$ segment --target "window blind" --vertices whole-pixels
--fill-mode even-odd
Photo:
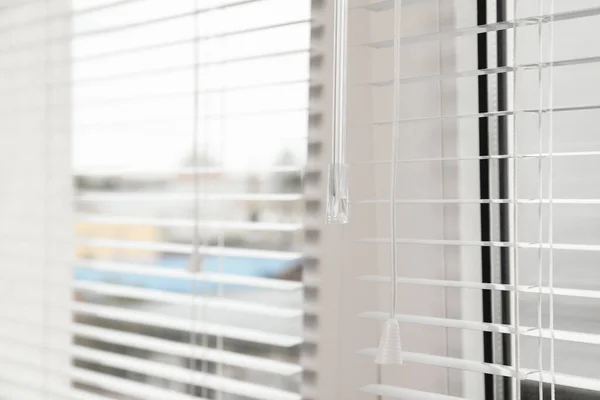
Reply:
[[[0,393],[8,398],[105,399],[300,399],[302,326],[303,181],[309,118],[319,118],[309,110],[309,62],[319,55],[310,48],[310,34],[319,26],[311,20],[310,1],[252,0],[177,1],[131,0],[75,1],[49,0],[5,4],[0,16],[1,118],[5,153],[2,184],[9,195],[2,210],[9,224],[4,227],[2,284],[5,291],[1,320]],[[39,243],[30,242],[26,235],[30,229],[38,233]],[[30,248],[37,267],[26,256]]]
[[[349,397],[358,388],[367,395],[403,399],[457,399],[596,398],[600,389],[597,377],[598,332],[594,312],[598,289],[595,278],[595,146],[594,131],[597,101],[593,86],[596,81],[598,7],[594,2],[512,1],[349,1],[348,128],[348,161],[350,165],[351,217],[344,234],[343,277],[346,290],[340,288],[340,312],[358,311],[361,322],[340,317],[356,334],[345,334],[339,363],[366,363],[344,369],[352,375],[354,386],[338,388],[341,396]],[[380,326],[388,318],[391,277],[389,246],[396,246],[399,272],[395,285],[398,291],[398,311],[395,317],[400,324],[405,366],[375,365]],[[391,159],[396,163],[395,220],[389,220]],[[399,126],[398,154],[390,155],[394,126]],[[400,86],[400,100],[394,101],[394,85]],[[394,244],[390,237],[391,223],[398,233]],[[362,358],[349,356],[351,346]]]

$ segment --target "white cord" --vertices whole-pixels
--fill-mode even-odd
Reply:
[[[543,159],[542,155],[544,150],[543,145],[543,111],[544,106],[543,75],[543,62],[544,58],[543,49],[543,21],[539,20],[538,27],[539,53],[538,82],[538,104],[537,127],[539,134],[538,180],[538,195],[539,199],[538,212],[538,255],[538,272],[537,315],[538,345],[538,367],[539,371],[538,392],[539,400],[543,400],[543,381],[542,377],[543,365],[543,341],[542,326],[543,266],[543,200]],[[538,1],[539,14],[543,15],[543,0]]]
[[[42,129],[42,135],[44,175],[44,181],[43,192],[46,199],[50,198],[50,192],[51,188],[49,182],[52,174],[49,163],[51,155],[53,130],[49,129],[50,123],[50,108],[52,85],[49,75],[50,67],[52,62],[51,58],[52,54],[50,50],[51,42],[51,33],[49,28],[50,4],[50,0],[45,0],[44,47],[44,67],[43,71],[44,77],[44,109],[43,113],[44,125]],[[42,282],[42,300],[44,303],[42,306],[42,340],[44,344],[47,342],[47,326],[50,322],[48,316],[47,306],[48,300],[48,279],[49,271],[47,271],[49,264],[47,261],[49,253],[48,249],[49,245],[48,241],[51,236],[48,215],[54,211],[48,205],[49,201],[44,201],[43,244],[41,268]],[[44,345],[42,352],[43,378],[43,395],[46,400],[49,394],[48,391],[49,384],[48,369],[48,357],[47,350]]]
[[[402,364],[402,354],[400,332],[398,321],[395,319],[397,303],[397,285],[398,273],[396,243],[396,218],[395,201],[397,170],[397,164],[396,159],[399,136],[399,125],[400,117],[399,113],[400,105],[400,49],[401,41],[400,36],[401,8],[402,4],[400,0],[395,1],[394,25],[395,29],[394,38],[394,77],[393,116],[392,157],[391,163],[392,169],[391,173],[390,196],[390,212],[391,240],[390,245],[392,270],[391,285],[391,300],[390,315],[384,325],[375,362],[378,364],[388,364],[397,365]]]
[[[549,74],[549,86],[548,101],[549,117],[548,140],[548,155],[549,169],[548,174],[549,178],[548,185],[548,203],[549,209],[548,213],[549,225],[548,229],[549,257],[548,261],[549,265],[549,313],[550,345],[550,361],[551,383],[551,400],[555,400],[555,387],[556,383],[555,368],[555,342],[554,319],[554,292],[553,283],[554,279],[553,252],[553,109],[554,82],[553,78],[554,46],[554,0],[549,0],[550,4],[549,39],[550,43],[549,52],[549,64],[548,68]]]
[[[513,102],[512,139],[513,157],[512,180],[512,202],[513,206],[512,221],[512,231],[511,244],[512,254],[513,302],[512,306],[513,310],[514,338],[514,352],[515,384],[513,390],[515,399],[521,399],[520,366],[520,327],[519,304],[518,247],[518,230],[517,226],[518,220],[518,198],[517,175],[517,136],[516,132],[517,126],[515,117],[517,104],[517,72],[516,68],[517,62],[517,29],[513,28],[513,62],[515,69],[513,76],[513,86],[512,90]],[[513,18],[516,24],[517,16],[517,0],[513,0]]]
[[[397,0],[395,3],[394,25],[395,29],[394,38],[394,75],[393,98],[393,125],[392,148],[391,152],[392,156],[391,163],[392,169],[391,173],[390,198],[390,210],[391,240],[390,247],[392,271],[390,319],[395,317],[397,306],[397,285],[398,271],[397,260],[396,237],[396,209],[395,205],[396,195],[397,167],[397,150],[400,133],[400,125],[401,77],[400,59],[401,53],[401,20],[402,0]]]
[[[198,9],[198,0],[194,0],[194,25],[193,52],[194,61],[193,66],[193,83],[194,87],[193,98],[193,107],[192,138],[193,142],[192,147],[192,166],[191,170],[193,175],[193,204],[192,211],[194,223],[193,224],[193,248],[190,257],[190,284],[192,300],[191,311],[191,333],[190,342],[192,349],[190,356],[190,383],[188,387],[191,396],[195,396],[196,392],[195,378],[196,366],[198,358],[197,349],[198,345],[197,340],[197,319],[198,314],[196,296],[198,289],[198,283],[197,275],[199,271],[200,260],[199,251],[200,244],[199,229],[199,201],[200,189],[199,174],[197,173],[198,161],[198,149],[199,117],[198,113],[199,101],[198,87],[199,61],[199,52],[198,48],[200,35],[199,30],[198,17],[196,13]],[[203,364],[201,361],[200,370],[204,371]],[[201,392],[205,389],[202,387]]]

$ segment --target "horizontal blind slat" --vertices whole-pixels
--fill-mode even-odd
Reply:
[[[583,57],[543,63],[534,63],[518,65],[515,67],[510,66],[469,70],[455,72],[424,76],[406,77],[399,80],[399,84],[411,84],[432,81],[438,81],[446,79],[453,79],[467,77],[474,77],[486,75],[494,75],[524,70],[537,70],[557,67],[581,65],[600,62],[600,57]],[[393,85],[394,80],[390,79],[384,80],[374,80],[359,85],[367,85],[377,87],[387,87]]]
[[[192,372],[188,369],[108,352],[81,347],[73,348],[73,355],[78,358],[101,364],[110,367],[124,369],[141,374],[164,378],[177,380],[181,382],[208,387],[214,390],[241,395],[263,400],[300,400],[300,395],[290,392],[261,385],[208,374],[201,372]],[[73,367],[62,370],[52,369],[52,375],[57,373],[71,377],[74,381],[84,382],[90,385],[100,387],[108,391],[134,396],[142,395],[148,399],[202,400],[200,397],[186,395],[180,392],[164,389],[153,385],[139,383],[135,381],[97,372],[79,367]],[[74,396],[68,391],[63,391],[68,399],[80,398]],[[21,364],[16,360],[8,360],[4,362]],[[95,400],[93,393],[90,398]],[[0,359],[0,364],[5,360]]]
[[[596,392],[600,391],[600,380],[591,378],[577,376],[558,373],[554,373],[554,378],[551,373],[545,371],[541,373],[541,378],[539,371],[535,371],[527,378],[534,381],[539,381],[540,379],[545,383],[550,383],[554,382],[556,385],[573,387],[586,390],[596,391]]]
[[[191,17],[201,14],[221,9],[234,7],[268,0],[241,0],[234,2],[207,8],[202,8],[186,12],[179,13],[162,17],[154,18],[132,23],[99,29],[95,29],[67,35],[59,37],[50,38],[49,40],[31,42],[12,47],[4,48],[0,48],[0,56],[25,49],[32,49],[39,48],[58,43],[68,43],[79,38],[119,32],[144,26],[149,26],[169,21]],[[131,2],[123,3],[124,5]]]
[[[600,15],[600,7],[589,7],[589,8],[572,11],[568,11],[523,18],[514,20],[480,25],[431,33],[421,34],[401,37],[401,45],[404,46],[429,40],[446,39],[478,34],[505,31],[517,28],[549,23],[550,22],[559,22],[591,17]],[[391,38],[383,40],[373,41],[360,44],[361,46],[376,49],[392,48],[394,42]]]
[[[161,314],[139,310],[79,302],[67,304],[47,303],[46,309],[51,310],[58,309],[62,312],[68,310],[75,314],[85,315],[135,325],[142,325],[176,331],[189,332],[214,336],[220,336],[230,339],[285,348],[289,348],[302,344],[302,337],[292,334],[270,332],[273,328],[269,327],[256,329],[241,327],[225,323],[203,322],[202,326],[194,326],[191,318],[172,317]],[[18,318],[13,315],[0,315],[0,321],[10,322],[13,326],[42,328],[62,333],[69,333],[73,331],[72,325],[63,323],[54,324],[49,322],[37,323],[28,320],[27,316]],[[8,337],[5,341],[10,342],[13,338]],[[20,305],[27,306],[27,302]]]
[[[197,385],[206,387],[217,391],[246,396],[263,400],[301,400],[298,394],[253,383],[240,381],[228,378],[196,371],[191,371],[186,368],[133,357],[104,351],[81,347],[76,347],[73,352],[76,357],[99,363],[106,366],[118,368],[156,377],[176,380],[184,383]]]
[[[122,56],[130,56],[146,52],[150,52],[188,44],[193,45],[195,39],[181,39],[171,41],[154,43],[142,46],[115,50],[107,51],[95,54],[80,56],[72,56],[69,58],[55,58],[47,60],[47,64],[55,67],[63,62],[66,66],[81,63],[90,63],[108,58]],[[22,64],[17,66],[0,68],[4,73],[13,72],[19,72],[28,68],[40,67],[46,64],[33,63],[29,64]],[[57,86],[60,84],[91,83],[83,79],[52,82],[52,86]],[[306,48],[297,50],[299,52],[310,53],[315,56],[321,54],[315,49]],[[161,69],[152,69],[147,72],[148,74],[170,72],[166,67]],[[182,70],[187,70],[193,68],[189,65],[171,67],[173,71]],[[42,86],[38,84],[35,85],[13,88],[21,90],[30,87],[38,89]],[[297,24],[307,23],[306,20],[299,20]],[[207,63],[199,63],[197,67],[201,67]],[[90,78],[92,83],[94,78]],[[119,74],[114,77],[118,78]],[[208,64],[209,66],[214,64]]]
[[[62,19],[71,18],[85,14],[91,13],[98,11],[121,6],[131,3],[140,2],[146,0],[122,0],[111,3],[73,11],[33,20],[18,24],[11,25],[0,28],[0,37],[1,37],[9,33],[14,34],[13,31],[38,25],[43,25],[49,22],[53,22]]]
[[[81,201],[193,201],[194,197],[193,193],[153,193],[119,192],[93,192],[89,191],[76,196],[76,200]],[[201,193],[198,201],[207,200],[235,200],[258,201],[301,201],[303,198],[302,194],[261,193]]]
[[[129,168],[105,168],[82,169],[73,173],[77,176],[129,176],[131,175],[135,177],[158,176],[183,175],[229,173],[243,174],[254,173],[262,174],[279,173],[302,172],[303,167],[291,165],[289,166],[278,166],[252,171],[248,171],[248,169],[234,168],[210,167],[186,168],[160,169],[154,169],[147,168],[143,169]]]
[[[119,331],[82,324],[74,324],[72,331],[76,335],[105,342],[138,348],[151,351],[170,354],[185,357],[194,357],[212,362],[219,363],[276,374],[291,375],[300,373],[302,369],[299,365],[267,358],[252,356],[234,352],[217,349],[196,346],[186,343],[172,341],[123,331]]]
[[[201,296],[194,294],[185,294],[160,290],[101,282],[93,282],[81,280],[77,280],[72,284],[72,288],[106,295],[144,300],[156,302],[163,302],[186,305],[194,305],[198,307],[237,311],[255,314],[263,314],[270,316],[281,318],[294,318],[302,315],[302,311],[298,309],[276,306],[263,305],[259,303],[231,299],[220,297]]]
[[[460,329],[464,329],[489,332],[493,332],[513,334],[515,333],[515,328],[510,325],[464,320],[416,315],[398,314],[397,313],[396,318],[400,323],[410,323],[424,325],[436,326]],[[360,317],[365,318],[379,320],[385,320],[389,317],[389,313],[372,311],[359,314]],[[521,330],[524,334],[524,329]]]
[[[168,252],[183,254],[192,254],[195,247],[191,244],[184,244],[164,242],[136,241],[115,239],[93,238],[80,238],[76,240],[77,244],[93,247],[117,248],[121,249],[144,250]],[[259,258],[283,260],[298,260],[302,258],[302,252],[264,250],[249,248],[240,248],[213,246],[198,246],[197,250],[199,254],[215,256],[247,257],[252,258]]]
[[[29,361],[25,358],[15,359],[0,356],[0,364],[9,364],[23,366],[36,370],[40,370],[49,375],[57,375],[66,377],[75,382],[83,382],[94,387],[98,387],[108,392],[138,397],[142,395],[145,399],[162,400],[166,398],[176,400],[209,400],[204,398],[194,397],[178,392],[158,387],[153,385],[141,383],[131,380],[93,371],[92,370],[76,367],[68,367],[47,369]]]
[[[404,361],[415,363],[438,366],[443,367],[495,375],[499,376],[512,377],[516,375],[515,369],[512,367],[496,364],[460,359],[448,357],[433,355],[404,351],[402,355]],[[377,348],[369,348],[365,349],[361,349],[358,353],[374,358],[377,353]],[[521,372],[521,373],[523,378],[527,376]]]
[[[270,52],[247,56],[226,59],[222,60],[201,62],[197,64],[188,64],[158,68],[152,68],[111,75],[106,75],[77,79],[59,80],[41,84],[37,83],[21,86],[7,86],[2,88],[3,90],[20,91],[30,89],[42,89],[49,86],[55,89],[61,87],[73,88],[78,85],[103,83],[145,77],[157,76],[177,72],[188,72],[191,74],[195,68],[203,69],[239,63],[240,64],[262,60],[268,60],[287,57],[297,55],[305,55],[314,57],[320,54],[309,48],[299,48],[290,50]]]
[[[397,122],[401,123],[411,123],[437,120],[452,119],[487,118],[504,117],[527,114],[535,114],[553,112],[555,113],[562,112],[583,111],[596,110],[600,109],[600,105],[593,104],[595,105],[589,105],[565,107],[558,107],[539,109],[522,109],[514,111],[497,111],[474,113],[450,115],[446,115],[426,116],[402,119]],[[393,124],[393,120],[382,120],[378,121],[362,122],[365,124],[377,126],[385,126]]]
[[[445,280],[425,279],[400,277],[395,281],[400,284],[418,285],[444,287],[473,289],[488,290],[511,291],[515,291],[514,285],[510,284],[489,283]],[[594,299],[600,299],[600,291],[570,288],[552,287],[553,294],[558,296],[587,298]],[[542,287],[519,285],[518,290],[523,293],[542,294],[546,295],[550,293],[550,288],[546,286]],[[391,282],[391,276],[375,275],[367,275],[359,277],[360,280],[381,283],[387,283]]]
[[[370,11],[379,12],[389,10],[393,8],[394,2],[396,0],[376,0],[368,3],[349,7],[352,9],[365,9]],[[402,0],[402,5],[404,6],[414,4],[418,4],[424,1],[422,0]]]
[[[363,386],[360,390],[363,392],[379,396],[385,396],[391,398],[403,400],[465,400],[465,399],[457,397],[408,389],[387,385],[375,384]]]
[[[423,245],[461,246],[502,247],[508,248],[515,247],[526,249],[547,249],[560,250],[583,251],[596,252],[600,251],[600,245],[571,244],[561,243],[550,243],[520,242],[482,241],[454,240],[420,239],[413,239],[403,238],[401,239],[396,239],[396,244]],[[356,241],[360,243],[383,244],[390,243],[390,238],[363,238]]]
[[[74,323],[67,326],[52,326],[52,330],[59,330],[68,334],[72,334],[94,340],[136,348],[157,353],[163,353],[187,358],[192,357],[218,363],[236,366],[242,368],[262,371],[279,375],[289,376],[299,373],[303,370],[299,365],[281,361],[212,348],[193,346],[188,343],[162,339],[142,334],[105,328],[79,323]],[[45,352],[50,352],[69,356],[73,354],[72,346],[64,347],[49,346],[43,343],[28,341],[17,337],[0,335],[0,343],[7,343],[21,345],[34,348],[38,348]],[[39,324],[30,326],[39,328]],[[0,316],[0,320],[6,319]]]
[[[462,320],[447,318],[431,317],[416,315],[396,314],[396,319],[402,323],[407,323],[442,327],[480,331],[513,334],[516,332],[514,326],[504,324]],[[600,345],[600,334],[558,330],[554,329],[554,337],[558,340],[581,343]],[[551,338],[551,332],[548,328],[540,330],[535,327],[530,327],[521,325],[518,330],[519,334],[532,337],[536,337]],[[385,320],[389,317],[389,313],[381,312],[365,312],[358,315],[362,318]]]
[[[115,397],[108,397],[108,395],[101,395],[83,391],[73,388],[65,389],[46,387],[48,385],[36,385],[29,380],[27,381],[22,381],[6,378],[8,377],[0,377],[0,382],[4,385],[9,385],[25,389],[29,391],[34,391],[44,396],[51,395],[50,399],[54,399],[58,398],[62,400],[120,400]],[[0,358],[0,364],[4,363]]]
[[[82,382],[92,386],[99,387],[110,392],[116,392],[135,397],[143,396],[143,398],[150,400],[162,400],[166,399],[179,400],[209,400],[207,399],[188,395],[170,390],[147,384],[140,383],[130,380],[81,368],[73,368],[70,374],[75,382]]]
[[[221,88],[203,89],[195,91],[175,92],[163,92],[133,96],[122,97],[104,98],[96,100],[84,101],[79,101],[78,104],[85,105],[104,105],[112,103],[127,102],[133,102],[141,100],[171,98],[175,97],[188,98],[194,94],[207,95],[213,94],[223,95],[246,91],[263,91],[284,86],[289,86],[302,85],[305,87],[308,83],[312,90],[321,86],[316,83],[312,83],[307,79],[292,79],[290,80],[276,80],[263,83],[243,85],[233,86],[224,86]],[[52,108],[60,103],[53,103],[48,107]],[[4,113],[6,109],[0,109],[0,113]],[[68,104],[64,104],[60,106],[68,106]]]
[[[76,222],[82,222],[104,224],[129,225],[159,226],[163,227],[168,226],[185,227],[205,229],[236,230],[290,232],[294,232],[302,229],[302,224],[284,223],[255,222],[235,221],[201,220],[197,222],[189,219],[146,218],[123,216],[101,215],[95,215],[80,215],[76,217]]]
[[[400,159],[396,160],[396,164],[435,162],[475,161],[488,160],[499,160],[526,159],[537,160],[540,158],[548,158],[551,156],[546,153],[527,153],[525,154],[519,154],[515,156],[507,155],[474,156],[458,157],[442,157],[422,158]],[[600,151],[577,151],[573,152],[557,152],[552,154],[552,157],[581,157],[598,156],[600,155]],[[370,160],[366,161],[358,161],[352,164],[354,165],[366,165],[391,164],[392,160]]]
[[[186,331],[192,330],[210,335],[227,337],[244,341],[267,344],[282,347],[292,347],[298,345],[302,342],[301,338],[296,336],[284,334],[279,334],[220,324],[199,322],[192,323],[189,319],[170,317],[157,314],[134,310],[105,306],[81,303],[75,303],[72,308],[74,312],[97,317],[171,329]]]
[[[558,198],[546,199],[538,199],[534,198],[526,199],[519,199],[515,201],[507,199],[429,199],[423,198],[425,199],[396,199],[395,204],[479,204],[510,204],[514,203],[518,204],[529,205],[550,204],[557,205],[596,205],[600,204],[600,199],[588,198],[590,199],[562,199]],[[389,200],[385,199],[374,199],[372,200],[358,200],[351,203],[355,204],[389,204]]]
[[[75,261],[77,266],[105,272],[110,272],[143,275],[192,280],[196,280],[200,282],[213,282],[227,284],[240,285],[266,289],[283,290],[298,290],[302,288],[302,283],[297,281],[288,281],[279,279],[237,275],[233,274],[203,272],[193,273],[188,271],[176,270],[169,268],[163,268],[150,265],[89,259],[79,259]]]

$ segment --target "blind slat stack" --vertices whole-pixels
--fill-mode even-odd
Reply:
[[[600,388],[597,374],[600,331],[594,311],[599,293],[595,269],[597,251],[595,174],[598,142],[593,134],[599,101],[592,87],[598,78],[597,24],[600,10],[595,2],[511,1],[402,1],[402,32],[393,25],[394,8],[400,1],[350,1],[349,107],[362,110],[348,113],[352,220],[346,233],[347,253],[344,276],[358,279],[342,297],[346,312],[354,311],[362,320],[352,331],[368,332],[367,337],[349,337],[342,353],[352,345],[366,363],[343,370],[355,374],[366,398],[430,399],[595,398]],[[400,262],[398,323],[400,322],[406,366],[375,366],[377,329],[388,317],[390,275],[389,246],[396,246]],[[396,162],[399,172],[395,204],[398,219],[390,222],[389,209],[393,110],[394,63],[400,63],[402,94],[400,112],[401,138]],[[394,35],[401,36],[402,50],[399,60],[394,58]],[[391,244],[390,223],[396,224],[398,239]],[[355,359],[343,354],[342,363]],[[352,299],[361,295],[361,305]]]
[[[84,1],[42,0],[3,5],[0,20],[0,120],[7,151],[5,175],[14,181],[14,188],[2,181],[3,190],[20,192],[1,209],[7,217],[19,206],[18,217],[4,229],[1,282],[6,292],[0,317],[0,397],[75,399],[300,399],[302,326],[303,316],[301,271],[303,252],[302,182],[306,161],[307,123],[319,115],[309,112],[309,62],[318,55],[310,45],[311,32],[320,28],[311,18],[311,3],[306,0],[188,0],[169,3],[153,0],[122,0]],[[39,269],[27,270],[23,250],[10,241],[26,224],[40,232]],[[24,188],[41,184],[45,192],[31,193]],[[59,248],[63,259],[45,259],[57,252]],[[35,208],[27,208],[33,197],[39,201]],[[52,207],[60,207],[62,220]]]

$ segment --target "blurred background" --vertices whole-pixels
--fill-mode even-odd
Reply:
[[[72,21],[72,33],[110,31],[74,40],[71,48],[72,66],[73,92],[73,168],[75,173],[77,264],[73,274],[82,288],[76,292],[77,301],[107,311],[116,309],[129,313],[116,320],[107,314],[77,313],[77,323],[165,339],[194,346],[198,356],[166,354],[158,347],[140,349],[76,335],[78,346],[164,363],[255,385],[255,391],[264,388],[269,396],[294,398],[300,389],[299,347],[301,340],[301,307],[302,173],[306,158],[308,111],[308,68],[310,41],[310,1],[223,2],[187,1],[182,2],[146,1],[77,16]],[[244,387],[228,391],[215,390],[221,386],[190,384],[138,370],[131,372],[112,364],[84,358],[75,360],[75,366],[207,398],[246,399]],[[218,358],[252,356],[248,363],[280,362],[267,368],[250,368],[242,363],[224,364]],[[202,358],[203,350],[218,349],[220,357]],[[106,392],[89,382],[80,384],[87,391]],[[143,315],[153,320],[149,323],[126,316]],[[92,5],[87,1],[72,4],[75,9]],[[176,277],[189,270],[196,279]],[[134,267],[136,271],[122,271],[114,266]],[[158,273],[145,275],[143,267]]]
[[[37,229],[55,250],[40,250],[38,267],[15,254],[13,266],[6,265],[2,289],[8,296],[15,284],[31,286],[41,299],[20,309],[12,296],[5,305],[8,322],[2,328],[13,354],[20,360],[37,345],[46,362],[31,356],[33,373],[46,385],[70,378],[73,395],[126,399],[174,398],[239,399],[254,398],[299,399],[301,374],[302,308],[303,171],[306,161],[309,115],[310,1],[187,0],[174,2],[151,0],[45,0],[0,3],[2,87],[15,95],[2,97],[3,133],[17,135],[30,146],[20,154],[5,155],[15,169],[21,161],[30,166],[11,189],[7,172],[3,176],[2,185],[7,192],[35,178],[44,204],[4,203],[3,216],[16,212],[11,228],[27,225],[23,214],[40,216]],[[0,393],[10,399],[36,398],[12,388]],[[18,315],[42,312],[42,320],[23,322]],[[41,163],[37,172],[25,156],[28,152]],[[17,333],[23,330],[37,331],[33,337]],[[29,231],[21,239],[31,244]],[[69,245],[72,254],[59,249]]]

